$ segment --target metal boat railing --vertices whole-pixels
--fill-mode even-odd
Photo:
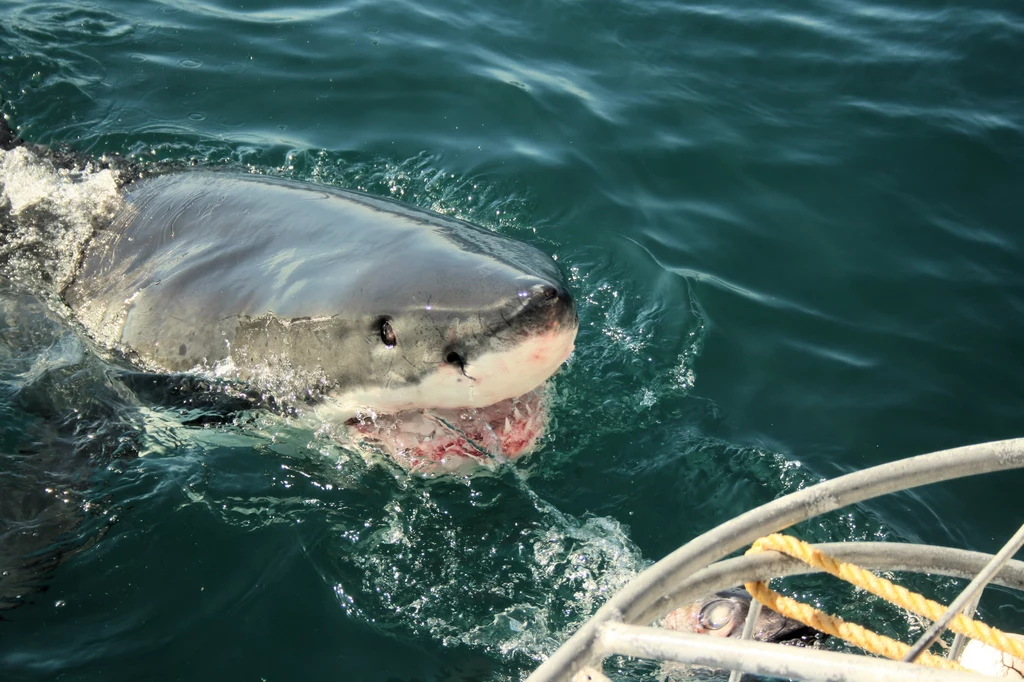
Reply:
[[[774,551],[722,560],[726,556],[762,537],[816,516],[872,498],[928,484],[987,473],[1024,468],[1024,439],[1012,439],[951,449],[876,466],[806,488],[746,512],[693,539],[641,573],[608,602],[528,678],[528,682],[553,682],[574,679],[600,679],[603,660],[612,654],[654,659],[781,678],[840,682],[844,680],[991,680],[987,676],[924,667],[909,663],[845,653],[683,633],[650,626],[678,607],[717,591],[747,582],[815,572],[811,567]],[[1000,557],[964,550],[924,545],[856,542],[816,545],[833,556],[872,569],[908,571],[975,579]],[[991,582],[1024,592],[1024,563],[1010,560],[997,572]],[[1011,554],[1016,550],[1010,542],[1001,554]]]

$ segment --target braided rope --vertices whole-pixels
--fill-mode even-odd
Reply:
[[[918,615],[934,621],[939,619],[947,607],[923,597],[857,566],[834,558],[793,537],[780,534],[774,534],[757,539],[746,554],[772,550],[783,553],[839,578]],[[779,613],[877,654],[896,660],[902,659],[908,650],[909,646],[824,613],[814,608],[771,591],[764,582],[752,582],[745,585],[752,596]],[[949,629],[1018,657],[1024,658],[1024,642],[1011,638],[1000,630],[958,614],[949,625]],[[934,667],[964,670],[961,666],[944,658],[925,653],[918,659],[920,663]]]
[[[799,621],[811,627],[846,641],[870,652],[895,660],[901,660],[909,650],[911,646],[874,632],[854,623],[850,623],[837,616],[826,614],[815,608],[779,594],[769,588],[762,582],[753,582],[744,585],[751,595],[767,607],[785,616]],[[925,652],[919,657],[918,662],[925,666],[961,671],[966,670],[956,662]]]

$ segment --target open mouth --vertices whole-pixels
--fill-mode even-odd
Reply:
[[[365,443],[389,456],[409,470],[421,472],[453,472],[479,465],[515,459],[531,452],[545,431],[548,419],[546,384],[523,395],[481,408],[409,410],[391,414],[361,413],[347,422],[348,426]]]

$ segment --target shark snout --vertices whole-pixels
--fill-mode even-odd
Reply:
[[[574,323],[577,319],[573,296],[566,286],[560,283],[548,281],[540,281],[521,288],[518,293],[523,308],[521,314],[525,314],[531,317],[537,316],[545,319],[549,322],[556,322],[561,324]]]

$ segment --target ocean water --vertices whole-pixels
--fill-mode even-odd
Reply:
[[[577,297],[581,326],[575,354],[554,380],[551,432],[530,459],[473,476],[422,479],[348,451],[292,419],[262,410],[234,411],[200,393],[171,400],[121,379],[114,361],[60,314],[39,284],[6,269],[0,282],[0,490],[1,532],[31,529],[42,580],[18,608],[0,611],[0,679],[9,680],[516,680],[525,676],[624,582],[675,547],[744,510],[825,478],[922,452],[1022,435],[1024,401],[1024,7],[1013,1],[790,0],[777,3],[583,0],[549,2],[117,0],[91,2],[0,0],[0,111],[26,140],[98,157],[115,152],[142,163],[217,166],[354,188],[453,215],[538,246],[558,259]],[[1022,521],[1021,474],[927,487],[799,526],[807,539],[932,542],[994,552]],[[987,621],[1024,632],[1024,604],[998,590],[982,604]],[[853,609],[875,627],[914,630],[900,615],[862,599]],[[618,679],[649,679],[651,668],[622,663]],[[843,590],[823,581],[820,602],[840,601]],[[932,593],[948,600],[956,586],[939,582]],[[52,242],[53,258],[71,258]]]

